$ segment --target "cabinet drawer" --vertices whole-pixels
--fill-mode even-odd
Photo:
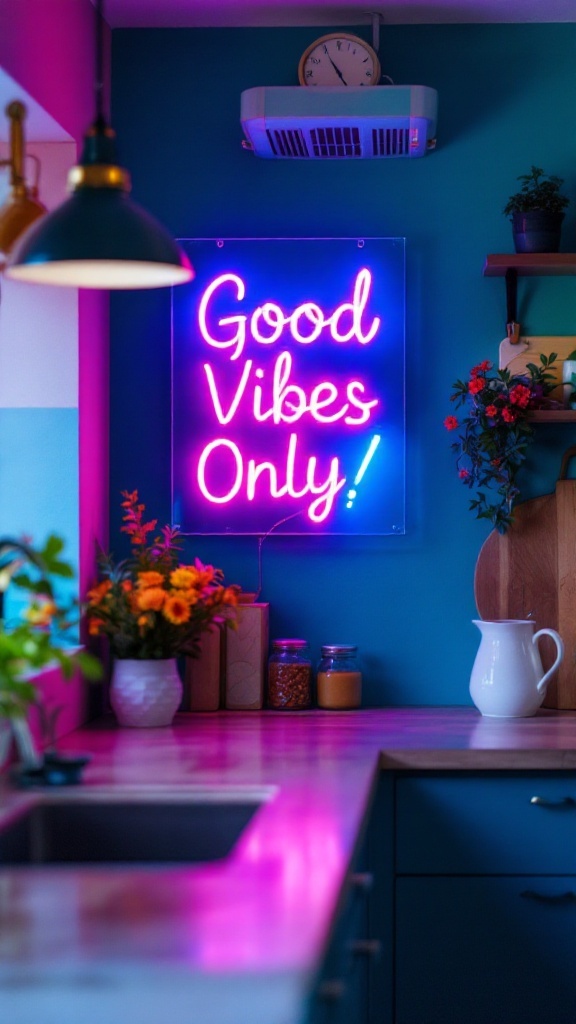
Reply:
[[[397,809],[396,868],[397,874],[576,874],[576,773],[553,773],[530,776],[524,773],[518,776],[487,775],[429,776],[406,776],[398,779],[396,785]]]
[[[576,1019],[576,877],[544,877],[502,878],[492,877],[403,877],[396,882],[396,1024],[573,1024]]]

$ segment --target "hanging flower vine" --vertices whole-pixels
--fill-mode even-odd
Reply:
[[[451,446],[457,460],[458,474],[464,485],[476,492],[476,497],[470,501],[470,508],[481,519],[488,519],[500,533],[505,533],[513,521],[513,507],[520,493],[515,479],[535,434],[528,416],[535,409],[561,408],[561,403],[550,398],[550,392],[558,385],[551,369],[557,358],[555,353],[540,356],[540,366],[530,362],[524,374],[514,375],[505,369],[492,372],[493,365],[488,359],[473,367],[468,381],[455,381],[450,399],[457,409],[466,406],[466,416],[448,415],[443,424],[448,431],[461,431],[457,440]]]

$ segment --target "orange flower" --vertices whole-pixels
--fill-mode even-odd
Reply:
[[[35,601],[27,610],[25,614],[26,620],[32,624],[42,627],[50,625],[54,616],[58,610],[56,605],[52,600],[47,600],[41,603]]]
[[[197,574],[196,570],[182,566],[178,566],[170,575],[170,583],[173,588],[177,590],[187,590],[194,585]]]
[[[167,597],[166,593],[161,587],[150,587],[138,593],[136,597],[136,606],[139,610],[144,611],[152,610],[153,611],[160,611],[165,603]]]
[[[103,621],[95,617],[88,619],[88,631],[90,636],[96,636],[100,635],[101,630],[104,625]]]
[[[164,576],[159,572],[153,570],[147,571],[139,572],[137,578],[137,585],[139,589],[162,587],[164,580]]]
[[[108,593],[111,589],[112,585],[110,581],[106,579],[88,591],[88,601],[97,605]]]
[[[163,608],[163,614],[166,619],[174,625],[180,625],[190,620],[190,606],[180,595],[176,594],[167,598]]]
[[[223,603],[233,607],[237,606],[239,593],[237,588],[234,586],[230,586],[225,589],[221,599]]]

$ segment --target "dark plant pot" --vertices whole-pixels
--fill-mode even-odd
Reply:
[[[515,251],[519,253],[541,253],[558,252],[560,247],[562,221],[563,222],[565,216],[563,212],[553,212],[545,210],[535,210],[523,212],[514,212],[512,216],[512,222]]]
[[[61,755],[54,751],[45,753],[40,764],[35,767],[20,765],[14,766],[11,771],[11,778],[20,788],[32,788],[46,786],[65,786],[79,784],[82,780],[82,771],[91,759],[89,755]]]

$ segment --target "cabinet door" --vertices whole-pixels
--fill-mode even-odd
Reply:
[[[505,877],[407,877],[396,880],[396,1024],[573,1024],[576,1020],[576,877]]]
[[[463,776],[458,775],[403,777],[397,781],[397,846],[396,871],[400,874],[532,874],[576,874],[576,774],[552,773],[518,775],[507,773]]]

